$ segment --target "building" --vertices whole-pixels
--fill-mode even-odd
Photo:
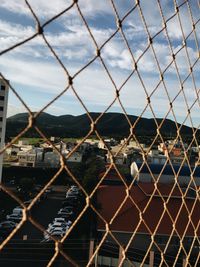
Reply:
[[[0,149],[2,149],[4,147],[5,141],[6,120],[7,111],[8,97],[9,82],[7,81],[5,82],[1,77],[0,79]],[[3,156],[3,152],[0,156],[0,180],[1,182],[2,174]]]
[[[21,151],[17,154],[18,158],[19,166],[30,167],[37,167],[39,165],[43,158],[43,149],[41,148],[35,148],[29,151]]]
[[[148,154],[147,158],[147,162],[149,163],[156,164],[165,164],[166,160],[167,162],[167,157],[164,155],[159,153],[159,151],[157,150],[152,149]]]
[[[117,145],[117,141],[115,139],[111,138],[112,139],[104,139],[103,141],[101,140],[99,141],[98,146],[99,149],[103,149],[107,150],[107,148],[111,148],[113,146]]]
[[[149,164],[132,162],[130,168],[124,168],[123,167],[121,171],[119,165],[118,168],[119,172],[116,171],[114,167],[105,172],[100,173],[99,178],[100,180],[104,176],[103,184],[122,184],[124,180],[128,184],[134,181],[132,180],[138,181],[144,183],[152,183],[156,182],[159,184],[173,185],[177,178],[177,182],[181,188],[186,188],[189,184],[191,188],[200,186],[200,167],[190,168],[187,166],[174,165],[172,166],[168,164],[165,165],[161,164]],[[109,168],[109,165],[105,167]]]
[[[158,253],[166,248],[164,256],[176,256],[180,247],[180,239],[182,239],[182,244],[187,252],[193,245],[191,253],[194,259],[198,256],[199,250],[199,245],[196,239],[200,237],[199,218],[200,203],[197,200],[197,195],[188,193],[184,198],[185,204],[184,206],[182,197],[184,191],[181,192],[179,188],[169,184],[158,184],[155,190],[155,183],[145,183],[139,182],[133,185],[129,191],[130,198],[125,199],[127,193],[125,185],[101,185],[97,191],[97,202],[100,208],[99,213],[105,219],[103,220],[98,216],[97,228],[100,240],[107,230],[106,221],[109,225],[109,229],[113,235],[124,248],[128,243],[129,245],[126,256],[132,260],[136,260],[138,253],[144,257],[149,247],[153,253]],[[117,245],[113,238],[108,234],[100,252],[99,255],[104,256],[106,245],[113,248]],[[114,261],[118,258],[118,254],[114,255],[110,254]],[[152,234],[154,237],[154,241],[152,244]],[[106,266],[119,266],[117,265],[103,265]],[[190,216],[187,212],[192,210]],[[108,252],[105,256],[109,257]],[[113,250],[109,249],[109,253]],[[168,266],[172,266],[169,262]],[[119,208],[123,202],[123,205]]]
[[[9,146],[10,147],[6,149],[6,154],[11,157],[11,156],[15,156],[19,153],[17,152],[20,152],[20,147],[18,145],[12,144],[13,145]]]
[[[174,184],[176,178],[180,186],[182,187],[187,186],[190,182],[190,184],[193,188],[194,184],[197,186],[200,186],[200,167],[192,168],[187,167],[189,166],[182,165],[184,166],[178,165],[172,165],[172,166],[168,164],[165,165],[161,164],[148,164],[148,166],[145,164],[137,163],[139,177],[139,181],[144,182],[148,182],[146,183],[157,181],[160,183],[169,184]]]

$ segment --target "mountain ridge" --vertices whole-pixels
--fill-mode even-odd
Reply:
[[[58,116],[43,112],[37,117],[36,121],[36,125],[43,131],[45,135],[49,136],[70,137],[82,137],[88,134],[90,130],[91,122],[87,114],[75,115],[65,114],[67,115],[60,115]],[[124,114],[122,113],[111,112],[103,114],[96,124],[96,128],[101,135],[106,136],[125,136],[127,137],[130,133],[130,126]],[[7,118],[6,135],[8,137],[13,137],[20,133],[20,131],[27,127],[29,114],[27,113],[20,113]],[[141,117],[136,124],[133,130],[136,135],[155,135],[157,132],[157,123],[159,126],[163,119],[161,118],[156,118],[156,121],[152,118],[145,118]],[[175,122],[169,119],[165,119],[160,130],[162,134],[166,135],[170,133],[176,135],[177,130]],[[181,125],[181,134],[186,135],[192,135],[193,133],[192,129],[189,126],[178,124],[179,128]],[[138,117],[134,115],[127,115],[132,126],[138,118]],[[99,117],[101,113],[95,112],[91,112],[90,115],[93,120],[95,120]],[[33,136],[37,135],[33,130],[29,130],[29,132],[25,135],[29,136]],[[199,133],[199,129],[197,132]]]

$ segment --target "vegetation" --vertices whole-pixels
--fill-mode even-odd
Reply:
[[[19,185],[23,192],[27,192],[31,191],[34,187],[35,186],[34,179],[26,177],[22,178],[21,178],[19,182]]]
[[[54,116],[46,113],[42,113],[36,120],[36,124],[44,133],[48,137],[52,136],[64,138],[79,138],[85,136],[89,132],[91,123],[86,113],[79,116],[66,115],[60,116]],[[105,113],[101,118],[97,124],[96,127],[101,136],[107,136],[114,137],[118,139],[129,136],[130,130],[130,126],[127,121],[124,115],[119,113]],[[28,120],[28,113],[21,113],[7,119],[7,129],[6,133],[7,139],[18,134],[27,126]],[[157,127],[154,119],[140,118],[140,119],[133,130],[134,134],[139,135],[141,139],[149,137],[155,137],[157,134]],[[177,129],[175,123],[166,118],[160,129],[162,136],[171,137],[177,135]],[[187,126],[181,126],[181,135],[187,137],[192,138],[192,129]],[[33,137],[40,138],[38,134],[34,129],[30,129],[25,135],[27,137]],[[137,116],[129,115],[128,116],[132,126],[137,119]],[[101,113],[90,113],[91,117],[95,120]],[[160,124],[162,121],[162,119],[157,119],[157,123]],[[197,130],[196,137],[198,138],[200,134]]]
[[[104,167],[104,163],[99,158],[95,157],[91,158],[86,163],[86,167],[84,175],[83,180],[82,182],[85,189],[90,194],[95,187],[97,185],[100,172],[102,171]]]

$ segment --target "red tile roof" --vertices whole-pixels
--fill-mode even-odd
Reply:
[[[133,202],[128,198],[120,211],[110,226],[110,229],[117,231],[132,232],[136,230],[139,223],[140,225],[136,232],[152,234],[157,227],[156,233],[162,235],[170,235],[173,229],[173,223],[175,220],[178,213],[179,213],[177,220],[175,224],[175,228],[179,235],[182,236],[186,230],[186,236],[194,236],[195,230],[196,229],[198,236],[200,236],[200,226],[198,227],[200,212],[200,204],[199,199],[185,199],[186,207],[183,204],[180,190],[176,187],[166,206],[169,211],[169,215],[164,209],[164,202],[161,197],[160,198],[157,190],[156,195],[158,196],[153,196],[150,200],[154,187],[154,183],[139,183],[133,186],[130,192]],[[115,186],[105,185],[100,187],[97,192],[97,199],[101,208],[99,211],[108,223],[112,219],[118,208],[126,196],[125,186],[121,185]],[[157,186],[164,197],[165,203],[172,188],[172,185],[161,184]],[[105,229],[105,225],[103,221],[99,219],[98,224],[98,229]],[[191,213],[191,218],[192,224],[189,220],[189,217],[186,206]],[[140,211],[144,213],[141,214],[144,221],[140,221]],[[175,231],[173,235],[178,235]],[[165,213],[161,218],[163,212]]]

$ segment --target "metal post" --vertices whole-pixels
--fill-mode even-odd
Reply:
[[[186,262],[186,258],[183,258],[182,266],[185,267],[187,266]]]
[[[92,240],[94,239],[90,240],[89,253],[89,259],[92,258],[94,250],[94,240]]]
[[[119,251],[118,262],[118,266],[122,260],[123,254],[122,256],[123,249],[124,248],[120,246]]]
[[[150,251],[150,256],[149,263],[149,267],[154,267],[154,251]]]
[[[98,267],[98,251],[95,256],[95,267]]]

